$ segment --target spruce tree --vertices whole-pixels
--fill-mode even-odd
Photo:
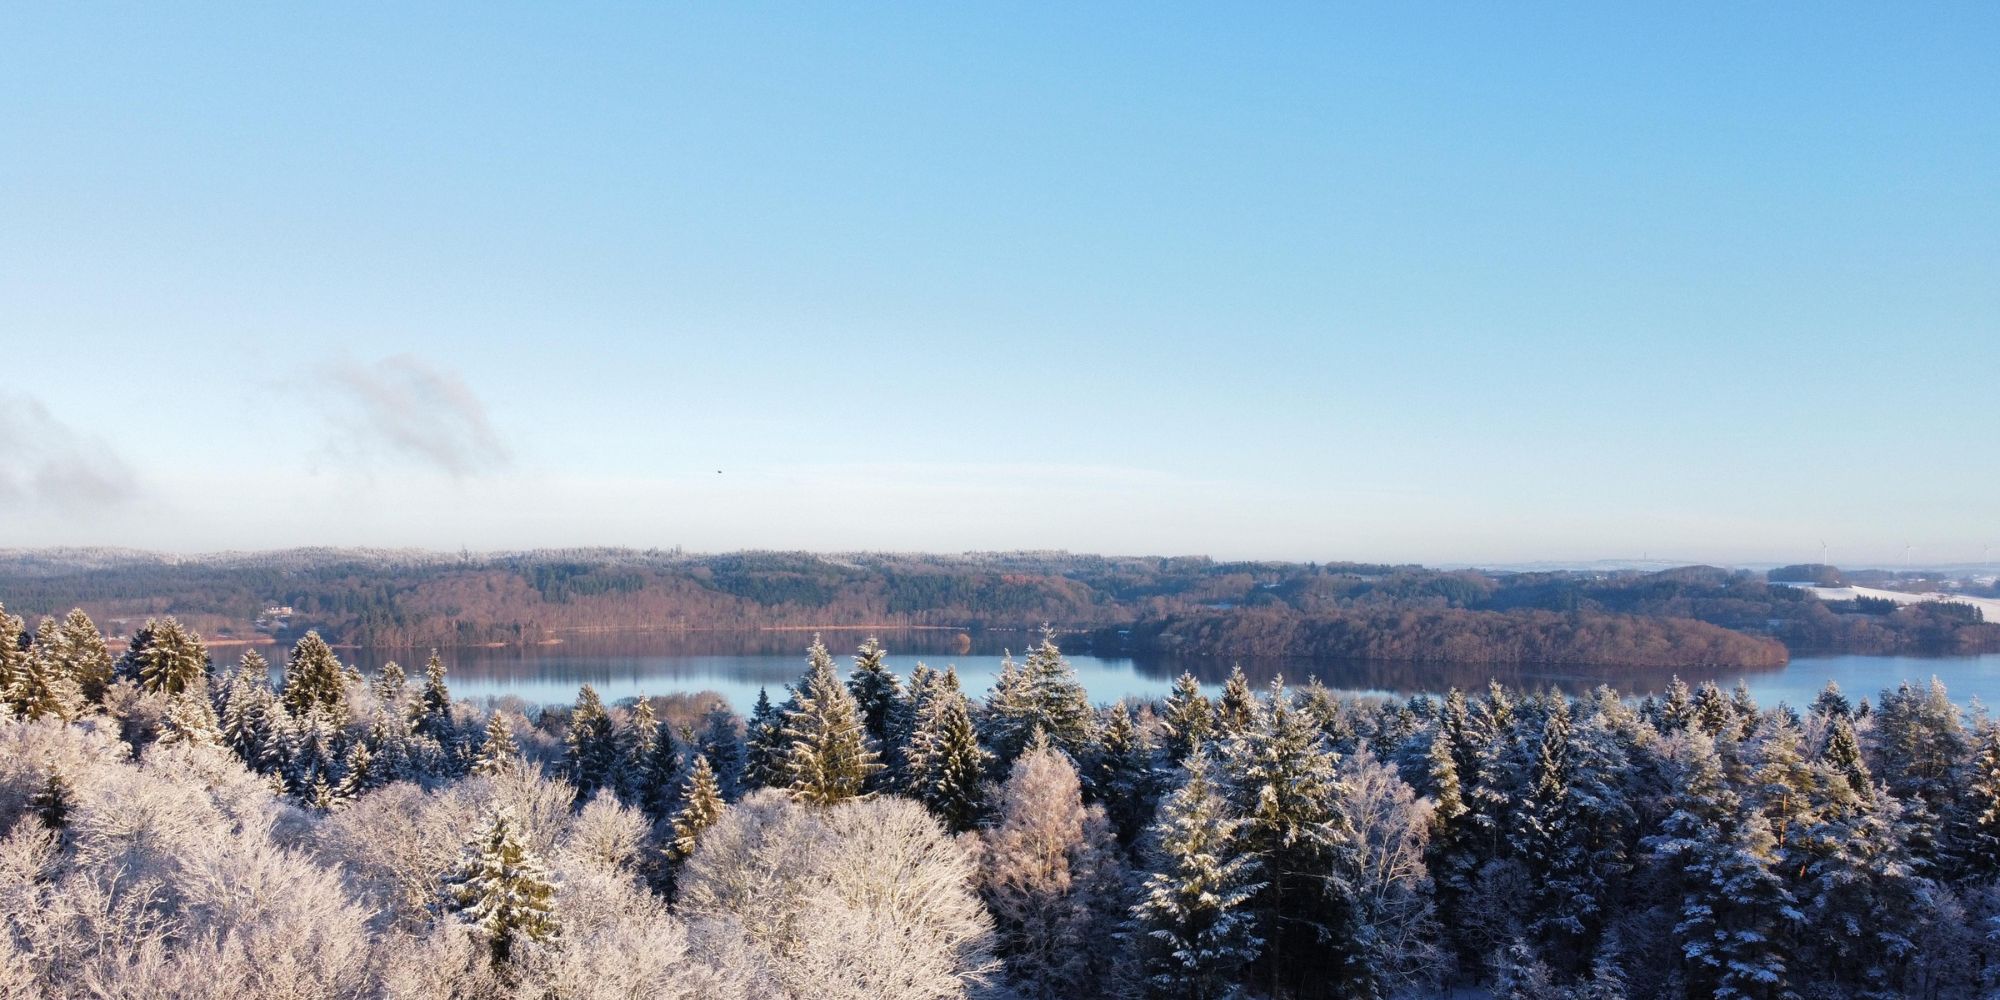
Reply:
[[[27,652],[23,642],[26,626],[22,618],[6,612],[4,604],[0,604],[0,700],[9,699],[19,676],[26,666]]]
[[[796,692],[797,706],[785,714],[784,770],[789,778],[789,791],[795,800],[814,806],[826,806],[861,796],[869,779],[883,768],[876,753],[869,745],[856,702],[835,673],[832,659],[816,635],[808,653],[809,667]]]
[[[650,699],[642,694],[637,700],[626,722],[617,736],[618,758],[613,785],[622,801],[642,805],[649,790],[650,761],[654,758],[656,741],[664,736]]]
[[[1474,832],[1446,718],[1450,711],[1450,700],[1432,731],[1426,762],[1427,789],[1433,801],[1430,822],[1430,838],[1426,846],[1425,862],[1434,882],[1434,896],[1440,924],[1448,945],[1464,963],[1479,959],[1477,943],[1468,932],[1471,924],[1459,914],[1462,902],[1473,889],[1478,858],[1472,848]],[[1457,702],[1462,714],[1464,702],[1461,694]]]
[[[372,755],[365,744],[357,742],[349,750],[344,764],[341,780],[331,789],[331,807],[337,809],[352,803],[368,790],[377,784]]]
[[[1165,1000],[1218,1000],[1235,995],[1238,972],[1258,954],[1261,943],[1250,904],[1265,886],[1255,880],[1259,871],[1256,859],[1240,850],[1235,834],[1242,822],[1229,816],[1227,805],[1209,774],[1214,764],[1205,750],[1197,750],[1187,763],[1183,783],[1162,805],[1151,835],[1152,872],[1145,878],[1143,900],[1133,909],[1147,995]]]
[[[490,716],[483,741],[475,757],[471,770],[475,775],[498,776],[520,765],[520,749],[514,737],[511,723],[506,713],[496,710]]]
[[[162,745],[187,745],[213,747],[224,747],[227,742],[220,727],[205,684],[198,684],[183,692],[169,696],[169,703],[159,741]]]
[[[975,828],[985,808],[982,781],[991,757],[980,745],[971,716],[971,705],[959,687],[955,667],[944,674],[924,701],[923,713],[910,737],[904,756],[903,791],[920,802],[955,834]]]
[[[1961,874],[1989,878],[2000,873],[2000,724],[1989,722],[1981,728],[1967,783],[1966,798],[1960,809],[1965,816],[1965,834],[1959,851]]]
[[[1757,743],[1758,761],[1751,783],[1753,802],[1764,817],[1775,842],[1775,851],[1780,857],[1788,854],[1797,835],[1809,826],[1813,817],[1813,800],[1816,784],[1815,772],[1805,758],[1801,731],[1786,717],[1777,713],[1762,727],[1762,739]]]
[[[1022,752],[1031,733],[1036,726],[1036,704],[1031,680],[1021,665],[1008,653],[1004,654],[993,686],[987,694],[980,718],[982,737],[1001,762],[1008,763]]]
[[[1737,739],[1740,716],[1712,681],[1704,681],[1697,688],[1693,706],[1694,722],[1715,741]]]
[[[1107,711],[1098,747],[1091,760],[1090,789],[1097,800],[1103,803],[1122,844],[1131,845],[1151,820],[1158,803],[1153,747],[1135,723],[1126,703],[1121,700]]]
[[[1266,882],[1254,905],[1268,945],[1256,965],[1264,986],[1273,994],[1373,996],[1376,984],[1362,959],[1356,935],[1353,875],[1359,865],[1349,852],[1352,831],[1336,806],[1343,793],[1336,767],[1337,759],[1311,721],[1296,711],[1280,677],[1258,707],[1248,727],[1223,746],[1232,815],[1244,821],[1239,833],[1245,848],[1263,861]]]
[[[761,687],[746,725],[744,783],[748,788],[785,787],[790,783],[784,769],[783,714],[770,700],[767,690]]]
[[[1545,700],[1544,723],[1531,769],[1528,793],[1522,802],[1512,840],[1513,851],[1527,869],[1535,894],[1528,929],[1538,943],[1542,956],[1560,973],[1574,973],[1586,965],[1599,921],[1605,885],[1593,862],[1588,806],[1580,800],[1571,713],[1566,697],[1552,691]]]
[[[1173,691],[1165,698],[1164,713],[1165,750],[1168,760],[1176,765],[1182,764],[1192,756],[1196,748],[1209,739],[1212,729],[1212,706],[1192,674],[1184,671],[1178,676]]]
[[[887,652],[876,637],[870,636],[859,648],[854,659],[855,665],[847,683],[860,711],[866,731],[880,749],[888,747],[892,738],[891,728],[897,709],[904,697],[900,679],[886,664]]]
[[[56,831],[65,829],[76,803],[75,791],[68,780],[51,759],[48,763],[43,781],[28,803],[28,807],[46,829]]]
[[[1929,865],[1947,861],[1953,848],[1949,842],[1951,813],[1962,793],[1964,763],[1972,753],[1957,707],[1952,704],[1942,684],[1935,678],[1921,691],[1906,683],[1884,694],[1874,722],[1875,741],[1881,766],[1877,775],[1903,806],[1904,838],[1912,854]]]
[[[920,661],[912,669],[906,688],[906,696],[897,703],[891,722],[890,762],[900,782],[900,753],[907,744],[916,727],[917,723],[944,675]]]
[[[1676,675],[1671,680],[1659,708],[1658,727],[1662,733],[1670,734],[1684,731],[1694,725],[1696,717],[1696,707],[1687,684]]]
[[[85,701],[101,704],[105,692],[115,675],[115,661],[99,629],[81,608],[69,611],[58,627],[60,657],[68,673],[76,683]]]
[[[417,708],[418,713],[414,728],[417,733],[428,737],[448,748],[457,740],[452,718],[452,700],[446,679],[447,669],[437,651],[432,649],[425,668],[425,680],[420,692]]]
[[[147,692],[173,694],[183,691],[208,674],[210,665],[206,648],[201,639],[172,617],[148,621],[134,636],[122,662],[123,672],[137,681]]]
[[[293,646],[288,658],[280,697],[287,710],[296,717],[323,712],[335,718],[344,718],[350,676],[330,646],[314,631],[310,631]]]
[[[284,746],[282,772],[286,787],[303,800],[323,808],[338,777],[340,762],[340,729],[324,712],[309,712],[302,717],[292,717],[282,740]]]
[[[1426,757],[1426,772],[1434,806],[1432,813],[1433,845],[1446,838],[1446,832],[1459,823],[1468,811],[1464,801],[1462,787],[1449,736],[1440,725],[1433,732]]]
[[[6,700],[16,717],[31,720],[51,717],[66,723],[78,718],[86,705],[81,690],[53,648],[39,642],[16,659],[12,687],[6,693]],[[42,632],[54,635],[53,620],[44,620]]]
[[[1738,731],[1746,737],[1754,731],[1760,715],[1759,707],[1750,692],[1745,681],[1739,679],[1732,691],[1730,700],[1732,708],[1737,716]]]
[[[1819,759],[1845,782],[1855,796],[1865,799],[1872,799],[1874,794],[1873,779],[1864,761],[1859,742],[1851,723],[1844,716],[1832,715],[1833,722]]]
[[[1307,716],[1325,737],[1329,746],[1337,752],[1346,753],[1358,748],[1358,734],[1338,698],[1315,677],[1307,684],[1299,701],[1299,710]],[[1414,731],[1415,719],[1413,714],[1398,710],[1396,727]],[[1378,742],[1397,742],[1401,737],[1391,737],[1385,732],[1378,732]]]
[[[1221,698],[1215,708],[1214,728],[1219,738],[1226,739],[1238,735],[1247,730],[1256,712],[1256,697],[1239,664],[1235,664],[1225,682]]]
[[[616,768],[619,748],[613,723],[593,686],[585,684],[580,687],[578,699],[571,715],[569,731],[566,738],[566,760],[570,777],[576,786],[577,802],[583,802],[612,779]]]
[[[1842,691],[1837,682],[1830,680],[1815,698],[1811,707],[1813,714],[1826,718],[1838,718],[1852,721],[1854,714],[1853,706]]]
[[[245,652],[223,693],[223,707],[219,715],[219,728],[224,744],[252,769],[260,769],[270,736],[267,710],[276,699],[269,685],[268,662],[252,649]]]
[[[518,944],[524,941],[549,941],[559,937],[560,927],[554,906],[555,882],[540,860],[531,853],[521,839],[519,824],[511,812],[503,808],[492,813],[481,832],[467,844],[456,867],[445,879],[445,908],[485,938],[493,965],[506,965]]]
[[[668,848],[670,859],[678,863],[691,856],[697,845],[698,838],[720,818],[724,808],[724,802],[715,773],[706,756],[697,755],[679,795],[680,804],[671,821],[671,836]]]
[[[1672,873],[1681,891],[1674,929],[1690,996],[1710,996],[1732,1000],[1778,1000],[1792,995],[1788,987],[1787,943],[1800,914],[1792,895],[1770,866],[1775,842],[1762,815],[1742,812],[1709,735],[1698,727],[1687,733],[1663,834],[1648,839],[1655,858]]]
[[[1085,760],[1096,738],[1095,715],[1086,692],[1057,645],[1053,628],[1044,624],[1041,643],[1030,650],[1026,660],[1015,668],[1010,658],[1003,663],[1001,675],[987,703],[987,743],[1003,766],[1020,753],[1032,731],[1040,727],[1057,748],[1074,760]]]
[[[657,822],[666,822],[677,807],[680,787],[684,780],[688,763],[682,742],[674,732],[670,722],[663,720],[655,724],[655,732],[650,744],[651,755],[644,763],[643,778],[645,786],[636,804]]]
[[[732,801],[741,794],[744,764],[744,751],[737,718],[724,701],[717,700],[706,714],[696,740],[697,749],[710,763],[719,789],[725,801]]]
[[[406,671],[395,660],[388,660],[379,670],[372,690],[378,704],[385,710],[404,714],[408,713],[408,683]]]

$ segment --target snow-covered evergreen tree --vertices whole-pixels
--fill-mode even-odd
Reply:
[[[432,649],[426,664],[424,683],[420,691],[416,708],[417,716],[414,725],[415,732],[435,740],[442,746],[451,747],[457,737],[452,715],[452,700],[447,681],[447,668],[438,652]]]
[[[353,678],[331,648],[315,631],[310,631],[293,646],[288,658],[280,697],[286,709],[295,716],[322,713],[344,720],[347,703],[347,685]]]
[[[634,803],[657,822],[667,822],[677,807],[680,789],[689,765],[686,749],[669,721],[661,720],[655,724],[654,736],[648,745],[650,754],[643,764],[641,789]]]
[[[77,719],[85,707],[85,700],[80,688],[54,645],[57,630],[53,619],[45,619],[31,648],[15,657],[12,685],[3,693],[14,715],[26,719],[52,718],[67,722]]]
[[[384,710],[408,715],[410,710],[407,673],[394,659],[385,662],[378,672],[371,689],[379,706]]]
[[[1250,904],[1263,888],[1256,859],[1239,849],[1234,834],[1242,821],[1234,819],[1210,775],[1213,764],[1207,752],[1199,747],[1186,763],[1184,780],[1162,805],[1150,839],[1151,872],[1145,879],[1143,900],[1133,908],[1147,995],[1165,1000],[1223,1000],[1237,993],[1239,972],[1257,955],[1262,943]]]
[[[955,668],[950,668],[933,683],[923,700],[922,712],[904,750],[902,788],[908,795],[922,803],[953,833],[965,832],[976,825],[984,811],[982,780],[991,756],[981,747],[971,715],[971,704],[961,690]]]
[[[789,791],[795,800],[814,806],[827,806],[862,795],[870,778],[883,769],[875,750],[870,745],[854,698],[835,674],[832,658],[816,635],[808,653],[809,666],[796,691],[796,706],[786,713],[784,723],[784,770],[789,779]]]
[[[148,621],[133,637],[121,663],[121,672],[135,680],[148,692],[173,694],[180,692],[208,674],[210,663],[205,645],[199,637],[172,617]]]
[[[4,604],[0,604],[0,701],[6,700],[10,695],[25,664],[28,654],[26,645],[23,641],[26,631],[26,624],[21,617],[6,612]]]
[[[1693,697],[1687,684],[1677,674],[1671,680],[1659,705],[1659,714],[1655,724],[1663,734],[1671,734],[1684,731],[1695,724],[1696,709]]]
[[[473,761],[471,772],[478,775],[497,776],[521,765],[521,753],[507,713],[495,710],[489,718],[483,741]]]
[[[226,746],[226,740],[218,722],[205,682],[198,682],[185,691],[168,697],[168,708],[159,739],[161,745],[187,745],[211,747]]]
[[[1154,749],[1144,732],[1138,728],[1127,705],[1122,700],[1107,710],[1095,753],[1091,756],[1089,790],[1098,801],[1102,802],[1122,844],[1132,844],[1151,820],[1158,804],[1158,782],[1154,767]]]
[[[1977,733],[1977,748],[1967,775],[1965,794],[1959,806],[1962,834],[1958,852],[1960,875],[1969,879],[1990,878],[2000,874],[2000,723],[1986,722]]]
[[[1041,642],[1030,650],[1026,660],[1016,667],[1010,658],[1003,662],[1001,675],[988,699],[985,715],[986,742],[1002,767],[1007,765],[1022,751],[1033,732],[1039,728],[1071,760],[1086,760],[1096,738],[1095,715],[1087,694],[1055,642],[1054,628],[1044,625]]]
[[[357,742],[350,747],[343,763],[341,779],[332,787],[330,795],[330,808],[341,808],[352,803],[367,791],[379,784],[373,763],[372,754],[364,743]]]
[[[901,680],[886,664],[887,652],[876,637],[870,636],[858,649],[848,682],[848,687],[860,711],[865,729],[879,749],[889,747],[892,738],[891,727],[903,695]]]
[[[107,688],[115,676],[115,659],[110,652],[103,636],[93,621],[81,608],[69,611],[57,627],[55,653],[67,673],[75,682],[86,702],[101,703]]]
[[[1703,681],[1697,686],[1693,709],[1693,722],[1716,741],[1735,740],[1739,734],[1740,716],[1713,681]]]
[[[1801,916],[1791,893],[1771,867],[1775,842],[1762,815],[1741,810],[1736,794],[1729,788],[1722,763],[1706,730],[1697,725],[1680,734],[1671,812],[1658,835],[1647,841],[1656,859],[1672,872],[1681,892],[1675,929],[1689,995],[1737,1000],[1778,1000],[1792,995],[1788,983],[1788,940]]]
[[[557,886],[551,874],[524,843],[519,821],[505,807],[491,813],[480,833],[467,844],[455,869],[445,878],[445,908],[485,939],[494,965],[505,965],[522,941],[548,941],[560,936],[560,925],[554,903]]]
[[[624,724],[616,733],[617,759],[611,784],[622,801],[642,805],[649,791],[650,764],[655,755],[656,741],[667,735],[661,731],[651,699],[642,694],[637,699]]]
[[[1905,683],[1885,693],[1873,719],[1878,777],[1901,802],[1905,842],[1914,856],[1930,866],[1944,862],[1952,852],[1948,828],[1964,782],[1964,769],[1972,750],[1958,710],[1939,681],[1935,678],[1921,691]]]
[[[1336,767],[1338,760],[1310,720],[1297,711],[1280,677],[1259,704],[1247,728],[1223,744],[1223,759],[1232,814],[1243,821],[1239,834],[1246,849],[1263,860],[1265,887],[1253,905],[1268,944],[1255,967],[1264,986],[1275,994],[1330,990],[1342,996],[1371,997],[1377,987],[1356,936],[1354,895],[1357,860],[1346,851],[1351,832],[1336,806],[1343,791]]]
[[[570,779],[576,787],[577,802],[583,802],[614,778],[620,750],[614,724],[594,687],[585,683],[580,687],[577,701],[572,712],[566,742],[566,761]]]
[[[1813,714],[1828,719],[1838,718],[1852,721],[1854,716],[1853,706],[1836,681],[1829,680],[1814,700],[1811,707]]]
[[[1240,735],[1248,729],[1256,713],[1256,696],[1241,666],[1232,664],[1231,671],[1224,684],[1222,696],[1215,706],[1214,730],[1219,738],[1226,739]]]
[[[725,805],[716,775],[706,756],[697,754],[679,796],[679,807],[673,816],[668,850],[671,860],[680,861],[692,855],[700,836],[720,819]]]
[[[747,788],[784,787],[790,782],[784,768],[783,713],[771,702],[767,690],[760,687],[758,697],[746,722],[744,783]]]
[[[1511,844],[1514,855],[1525,867],[1536,890],[1528,926],[1540,955],[1559,975],[1572,976],[1587,968],[1602,919],[1607,886],[1595,842],[1597,816],[1608,793],[1576,761],[1580,742],[1574,731],[1568,698],[1552,690],[1544,699],[1542,730],[1529,774],[1529,787],[1517,813]]]
[[[70,815],[76,807],[76,793],[71,783],[54,761],[49,760],[42,780],[28,803],[29,810],[40,822],[44,828],[53,831],[60,831],[68,826]]]
[[[1787,716],[1775,714],[1760,724],[1756,766],[1751,783],[1750,799],[1764,817],[1774,839],[1776,855],[1782,857],[1787,854],[1797,833],[1810,825],[1814,818],[1813,799],[1817,783],[1816,775],[1805,756],[1803,735]]]
[[[272,722],[271,711],[278,706],[269,682],[269,667],[266,660],[253,649],[244,653],[236,670],[232,673],[222,694],[223,706],[218,716],[219,728],[225,745],[253,769],[266,770],[267,756],[271,750]]]
[[[1832,715],[1826,743],[1820,754],[1820,760],[1845,782],[1855,796],[1871,800],[1874,795],[1873,778],[1864,760],[1858,738],[1852,725],[1844,716]]]
[[[325,712],[309,711],[302,716],[283,716],[287,723],[278,737],[282,762],[280,773],[288,790],[303,801],[324,808],[338,779],[342,752],[340,728]]]
[[[1164,748],[1169,761],[1178,766],[1187,760],[1197,747],[1209,739],[1213,728],[1213,708],[1193,675],[1184,671],[1177,678],[1173,689],[1165,699],[1163,716]]]
[[[737,718],[725,702],[717,700],[704,715],[702,725],[696,736],[695,744],[700,754],[709,761],[718,787],[725,801],[732,801],[741,794],[744,765],[744,748]]]

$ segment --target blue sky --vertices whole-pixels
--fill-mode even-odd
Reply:
[[[0,334],[11,373],[0,393],[0,545],[111,544],[182,550],[336,544],[493,548],[586,544],[961,550],[1011,548],[1471,562],[1637,557],[1739,562],[1816,558],[1824,540],[1836,562],[1971,561],[2000,541],[2000,464],[1994,458],[2000,334],[2000,9],[1989,5],[991,5],[341,5],[337,7],[108,5],[15,6],[0,14]]]

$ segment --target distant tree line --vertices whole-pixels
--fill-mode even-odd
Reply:
[[[1700,622],[1802,651],[1961,653],[2000,650],[2000,623],[1982,622],[1962,605],[1923,604],[1887,611],[1873,605],[1823,601],[1798,587],[1772,586],[1763,575],[1696,566],[1653,573],[1502,573],[1385,565],[1215,561],[1195,558],[1121,558],[1048,553],[954,556],[753,552],[713,556],[607,550],[453,558],[331,553],[162,561],[133,556],[64,562],[36,555],[0,558],[0,591],[31,614],[56,614],[78,603],[99,620],[131,627],[166,613],[217,638],[242,639],[269,604],[292,608],[279,633],[286,642],[314,630],[336,643],[420,646],[534,642],[565,629],[724,629],[852,625],[1019,629],[1047,620],[1070,630],[1128,629],[1172,646],[1193,630],[1208,653],[1237,656],[1275,652],[1277,635],[1293,636],[1285,653],[1430,657],[1440,646],[1463,648],[1479,662],[1547,654],[1566,664],[1586,655],[1610,655],[1610,662],[1659,662],[1662,648],[1691,666],[1723,654],[1746,666],[1769,661],[1768,644],[1717,638],[1688,623]],[[1801,566],[1782,569],[1835,580],[1860,576],[1830,567]],[[1541,613],[1572,615],[1568,627]],[[1619,617],[1655,620],[1644,627]]]

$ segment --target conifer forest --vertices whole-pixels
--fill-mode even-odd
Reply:
[[[1991,996],[2000,981],[2000,726],[1932,684],[1765,706],[1707,683],[1634,702],[1607,688],[1584,697],[1500,688],[1397,700],[1342,697],[1315,683],[1254,688],[1238,673],[1213,697],[1188,676],[1158,703],[1092,705],[1050,630],[985,692],[963,690],[953,668],[892,672],[877,641],[839,657],[814,638],[797,682],[759,698],[747,715],[685,697],[607,704],[587,685],[567,707],[454,701],[444,660],[362,676],[314,633],[296,642],[278,667],[253,650],[226,664],[172,617],[111,644],[82,611],[29,623],[0,611],[0,994],[10,997],[731,998],[1570,998],[1938,998]]]

